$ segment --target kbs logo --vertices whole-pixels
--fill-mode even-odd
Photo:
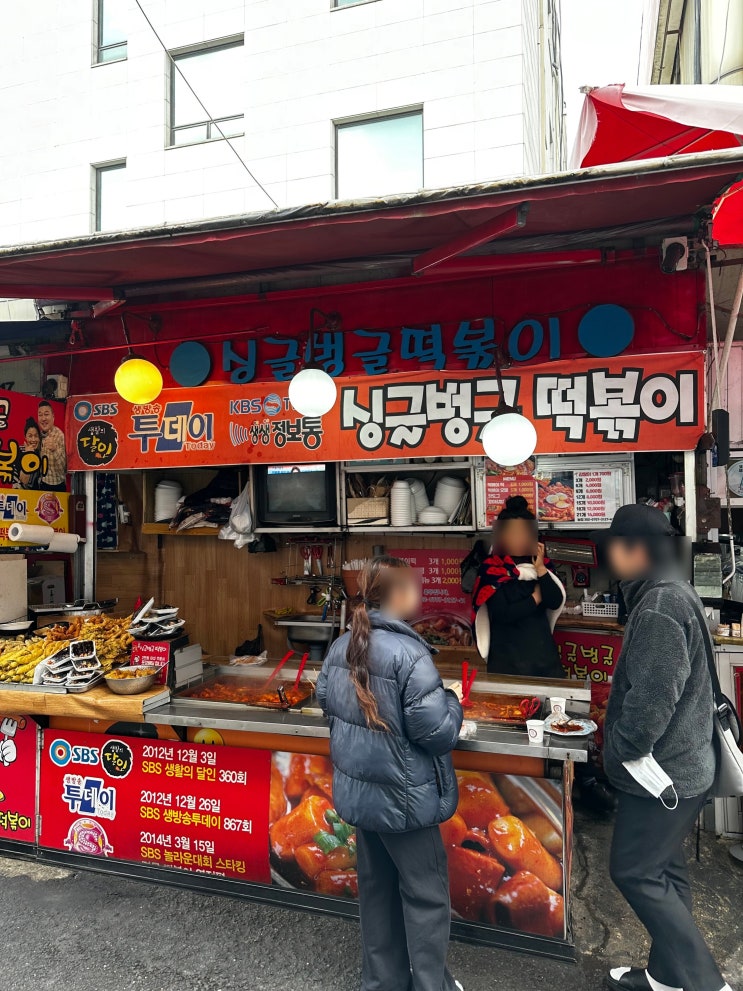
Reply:
[[[72,746],[67,740],[57,739],[50,744],[49,753],[50,757],[55,766],[62,768],[71,763],[87,766],[97,766],[100,762],[100,749],[84,746]]]

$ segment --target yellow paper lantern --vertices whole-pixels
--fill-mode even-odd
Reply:
[[[163,386],[162,374],[155,364],[143,358],[132,356],[124,359],[115,374],[114,382],[117,393],[126,401],[134,405],[144,405],[154,401],[159,396]]]

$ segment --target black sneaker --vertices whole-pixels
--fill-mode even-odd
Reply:
[[[632,967],[620,967],[611,969],[606,977],[606,986],[613,991],[651,991],[651,987],[647,977],[646,970],[642,968]]]

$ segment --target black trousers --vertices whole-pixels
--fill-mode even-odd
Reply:
[[[451,914],[446,854],[438,826],[408,832],[384,834],[357,829],[357,845],[359,898],[363,952],[361,991],[455,991],[454,981],[446,966]]]
[[[658,799],[641,797],[619,792],[619,805],[611,849],[610,870],[612,879],[651,936],[652,944],[647,968],[650,975],[660,983],[690,991],[721,991],[725,982],[692,916],[692,898],[683,843],[691,831],[705,801],[705,796],[680,800],[675,811],[667,810]]]

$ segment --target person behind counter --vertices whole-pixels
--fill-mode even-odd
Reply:
[[[495,523],[493,553],[483,562],[473,590],[474,630],[480,655],[486,660],[488,673],[534,677],[565,678],[553,632],[555,622],[565,603],[565,589],[545,557],[544,545],[538,542],[537,522],[524,497],[515,495],[507,500]]]
[[[611,970],[606,983],[615,991],[730,991],[691,914],[692,900],[683,844],[698,818],[714,779],[716,762],[713,740],[713,697],[704,640],[709,635],[701,620],[701,604],[693,588],[674,574],[675,532],[659,509],[639,504],[619,508],[609,529],[594,536],[604,547],[611,570],[618,579],[628,611],[623,646],[615,670],[607,710],[604,734],[604,769],[620,795],[610,857],[611,878],[651,936],[652,944],[646,969],[625,965]]]
[[[358,875],[362,944],[362,991],[451,991],[462,986],[453,979],[446,966],[451,914],[446,853],[438,826],[456,811],[459,794],[451,757],[463,722],[460,688],[445,691],[427,644],[403,620],[418,613],[421,592],[415,572],[400,559],[383,556],[369,562],[358,577],[362,602],[353,613],[351,629],[332,644],[317,681],[317,699],[329,719],[335,808],[342,819],[356,826]]]

